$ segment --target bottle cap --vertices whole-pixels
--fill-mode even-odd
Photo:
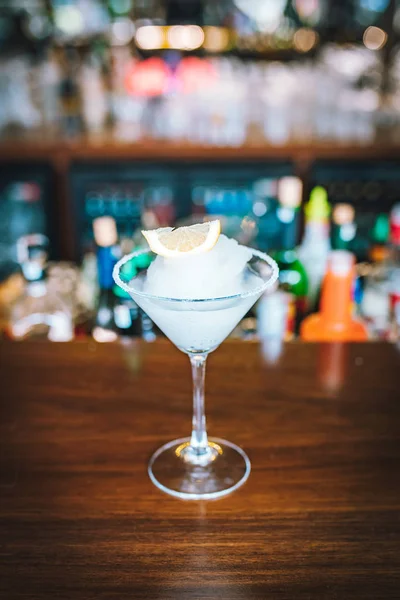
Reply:
[[[328,259],[327,271],[331,272],[337,276],[347,276],[352,269],[355,262],[354,255],[350,252],[343,250],[334,250],[329,254]]]
[[[352,223],[355,217],[355,211],[354,207],[349,204],[345,203],[337,203],[333,209],[332,218],[334,223],[340,226]]]
[[[117,243],[118,236],[117,233],[116,223],[114,218],[109,216],[103,216],[105,217],[100,217],[93,220],[93,228],[95,240],[97,245],[101,247],[108,247],[112,246]]]
[[[279,203],[283,206],[289,208],[297,208],[300,206],[302,198],[302,182],[300,178],[292,176],[288,176],[280,179],[278,183],[278,195]]]
[[[369,253],[369,257],[372,262],[377,263],[382,263],[389,258],[390,250],[389,248],[383,245],[375,245],[370,248]]]
[[[41,234],[31,234],[29,235],[20,237],[17,241],[16,248],[18,261],[21,266],[25,278],[29,281],[38,281],[44,277],[45,267],[47,262],[49,241],[47,237]]]
[[[400,245],[400,203],[397,203],[392,209],[390,216],[390,226],[391,242],[396,245]]]
[[[311,192],[309,200],[305,207],[305,214],[308,221],[320,222],[324,222],[328,220],[331,210],[330,203],[329,205],[327,191],[321,186],[316,186]]]

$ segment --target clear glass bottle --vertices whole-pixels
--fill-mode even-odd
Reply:
[[[117,244],[117,232],[115,220],[111,217],[106,216],[97,218],[93,222],[94,235],[97,246],[97,262],[98,272],[99,292],[93,329],[92,334],[95,340],[99,342],[110,342],[115,341],[118,337],[118,328],[115,322],[115,317],[114,310],[116,303],[116,298],[113,291],[114,282],[112,276],[112,272],[120,253]]]
[[[71,311],[67,305],[53,289],[49,289],[46,279],[47,245],[47,238],[39,233],[19,238],[17,245],[17,251],[18,257],[26,283],[23,295],[15,302],[10,311],[9,332],[12,338],[19,339],[36,335],[46,335],[50,341],[70,341],[73,337],[73,331]]]
[[[276,251],[271,253],[278,265],[280,273],[279,278],[281,289],[293,295],[295,300],[295,330],[298,332],[300,324],[305,316],[307,307],[308,279],[306,271],[299,257],[296,249],[298,222],[298,208],[301,202],[302,190],[302,185],[300,180],[296,177],[283,177],[279,183],[279,199],[280,205],[277,212],[281,225],[281,234],[280,247]]]

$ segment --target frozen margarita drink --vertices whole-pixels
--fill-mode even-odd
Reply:
[[[167,228],[143,232],[151,249],[158,255],[145,273],[131,282],[131,290],[136,292],[135,299],[141,307],[176,346],[186,352],[207,352],[216,348],[234,328],[255,302],[255,294],[258,287],[262,294],[263,280],[251,269],[252,250],[221,234],[219,220],[207,223],[175,229]]]

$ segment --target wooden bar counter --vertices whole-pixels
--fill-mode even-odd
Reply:
[[[232,600],[319,599],[400,599],[400,348],[390,344],[336,345],[287,344],[276,363],[259,343],[227,342],[209,358],[206,384],[209,433],[240,444],[251,458],[252,470],[248,483],[231,495],[218,501],[186,502],[168,497],[154,487],[147,476],[147,463],[153,451],[163,443],[190,433],[191,385],[188,359],[164,339],[151,344],[139,343],[100,345],[90,340],[63,345],[43,342],[0,343],[1,412],[0,417],[0,599],[27,599]]]

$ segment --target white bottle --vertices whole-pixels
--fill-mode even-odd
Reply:
[[[331,249],[329,233],[329,221],[330,207],[326,190],[322,186],[317,186],[311,192],[309,201],[305,208],[306,221],[305,232],[302,243],[298,250],[298,255],[307,273],[309,283],[308,296],[308,304],[309,308],[314,309],[319,293],[320,288],[326,269],[328,255]]]
[[[97,133],[102,131],[105,126],[108,110],[106,92],[100,66],[93,54],[88,61],[83,65],[80,75],[80,88],[82,100],[82,109],[86,128],[89,133]]]
[[[61,109],[60,103],[59,92],[61,83],[62,75],[61,69],[54,55],[49,53],[49,55],[41,65],[39,79],[41,91],[41,104],[43,121],[45,126],[56,126],[58,122]]]

